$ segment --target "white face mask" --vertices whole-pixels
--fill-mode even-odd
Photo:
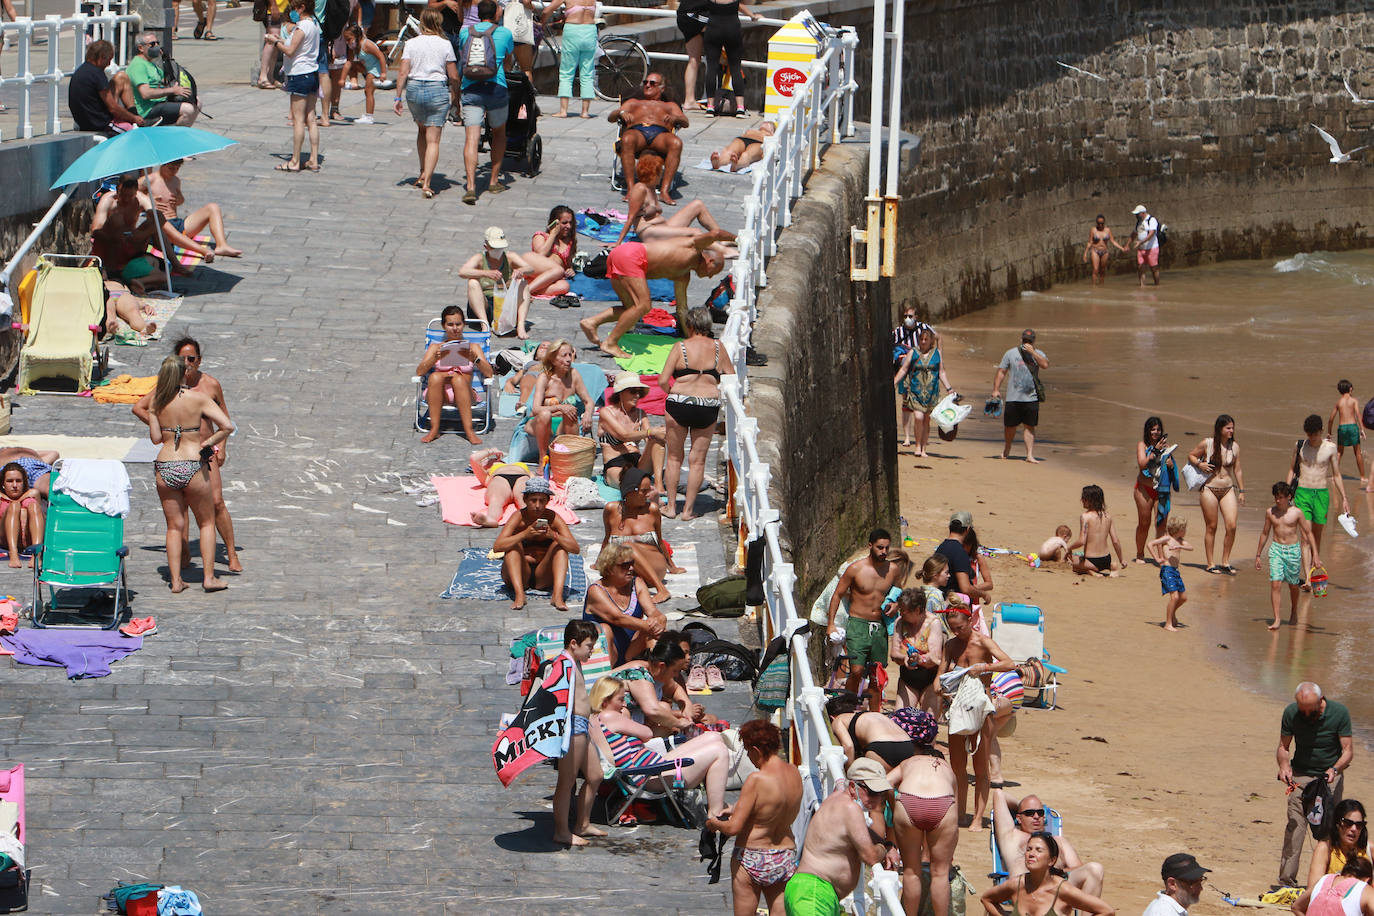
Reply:
[[[903,320],[904,326],[909,329],[914,329],[918,321],[913,317],[908,317]]]

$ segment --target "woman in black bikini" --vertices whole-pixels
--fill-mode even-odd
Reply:
[[[1084,251],[1083,262],[1087,264],[1091,255],[1093,285],[1105,283],[1106,268],[1110,254],[1109,243],[1124,253],[1127,249],[1116,241],[1110,229],[1105,225],[1105,215],[1099,214],[1096,219]]]
[[[712,168],[717,169],[727,165],[730,172],[739,172],[763,158],[763,142],[766,138],[774,135],[777,126],[771,121],[764,121],[756,128],[749,129],[732,140],[719,150],[711,153],[709,159]]]
[[[712,336],[712,323],[708,309],[700,307],[688,311],[684,329],[688,337],[673,348],[659,378],[660,388],[669,393],[666,404],[667,454],[662,487],[670,499],[663,515],[671,518],[677,515],[676,503],[677,487],[689,432],[691,439],[687,485],[681,518],[686,521],[694,518],[694,506],[704,475],[706,461],[717,422],[721,405],[719,382],[722,375],[735,373],[734,367]]]
[[[849,763],[862,756],[871,757],[891,770],[916,753],[916,747],[908,733],[888,716],[859,709],[864,700],[855,694],[845,692],[827,701],[826,708],[831,720],[831,730],[837,742],[844,749]]]
[[[225,441],[235,428],[223,410],[207,395],[184,387],[186,364],[180,356],[169,356],[163,362],[158,375],[149,415],[149,436],[161,448],[154,463],[156,487],[166,520],[166,546],[171,592],[178,593],[188,588],[181,575],[185,559],[182,554],[188,505],[200,530],[200,549],[203,568],[203,589],[208,592],[224,590],[229,586],[214,575],[214,557],[216,542],[213,492],[210,480],[209,461],[216,445]],[[208,418],[215,430],[202,440],[202,424]]]
[[[984,892],[980,899],[988,916],[1005,916],[1000,904],[1010,901],[1012,916],[1069,916],[1075,909],[1092,916],[1114,916],[1115,909],[1100,899],[1086,893],[1065,880],[1067,874],[1057,867],[1059,849],[1057,839],[1045,832],[1035,832],[1026,842],[1025,851],[1026,873],[1012,878]]]
[[[611,395],[599,413],[600,429],[598,437],[603,465],[603,473],[608,484],[618,486],[624,471],[634,467],[651,473],[661,482],[663,475],[665,430],[660,426],[651,425],[645,412],[636,405],[648,388],[636,373],[627,371],[617,374]]]
[[[1199,503],[1205,522],[1204,549],[1208,573],[1234,575],[1236,571],[1229,561],[1236,534],[1238,508],[1244,505],[1243,479],[1239,463],[1239,452],[1235,437],[1235,420],[1225,413],[1216,418],[1213,436],[1202,440],[1188,456],[1189,463],[1207,478],[1199,494]],[[1221,563],[1213,565],[1215,537],[1219,519],[1225,526]]]

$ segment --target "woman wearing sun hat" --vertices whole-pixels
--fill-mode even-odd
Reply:
[[[635,372],[626,371],[617,374],[610,396],[599,414],[600,426],[598,441],[601,447],[604,475],[608,484],[618,486],[623,470],[634,467],[653,474],[655,482],[661,484],[663,477],[665,431],[663,427],[651,425],[645,412],[637,406],[639,399],[650,389]]]

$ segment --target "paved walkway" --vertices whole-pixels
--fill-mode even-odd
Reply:
[[[435,473],[463,473],[470,447],[455,435],[425,447],[411,429],[414,372],[425,322],[459,297],[456,271],[490,224],[502,225],[518,243],[544,225],[550,205],[615,206],[606,178],[611,128],[602,121],[542,119],[546,171],[470,208],[452,190],[426,202],[403,181],[415,175],[413,124],[382,110],[376,126],[344,125],[325,129],[323,172],[290,176],[271,169],[290,148],[283,96],[244,85],[256,40],[251,21],[224,19],[218,44],[181,41],[183,63],[197,73],[211,120],[199,125],[235,138],[239,145],[187,164],[182,173],[189,203],[220,200],[243,258],[200,269],[166,334],[200,338],[208,370],[222,381],[237,425],[225,484],[246,569],[223,594],[168,594],[161,518],[149,464],[129,464],[135,492],[127,530],[136,614],[157,616],[160,632],[104,679],[67,682],[59,671],[0,664],[0,759],[27,763],[33,912],[90,913],[115,881],[147,879],[188,885],[220,916],[271,909],[290,914],[638,911],[703,914],[728,908],[727,883],[708,887],[694,858],[695,833],[644,826],[576,853],[547,848],[553,772],[541,768],[507,791],[495,780],[489,756],[497,716],[517,707],[517,692],[504,682],[512,636],[566,618],[538,600],[516,614],[503,602],[439,601],[463,547],[491,542],[492,533],[445,525],[409,491]],[[144,436],[127,409],[75,398],[30,397],[15,405],[14,432]],[[748,180],[686,168],[685,198],[700,197],[733,229]],[[697,544],[704,582],[725,570],[719,525],[709,517],[667,528],[671,541]],[[734,121],[685,130],[689,163],[738,132]],[[535,305],[537,337],[573,337],[579,312]],[[113,349],[118,371],[154,375],[165,345]],[[460,133],[446,130],[440,171],[460,173]],[[745,690],[735,684],[713,704],[732,719],[741,715]],[[28,597],[30,579],[4,568],[0,590]],[[582,544],[600,543],[599,513],[575,529]],[[345,113],[361,113],[362,92],[348,92]],[[511,423],[503,420],[489,441],[504,445]],[[699,303],[709,288],[697,280],[690,297]]]

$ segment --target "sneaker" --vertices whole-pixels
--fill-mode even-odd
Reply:
[[[698,692],[707,690],[707,677],[706,670],[703,666],[697,665],[692,667],[686,681],[686,687],[689,692]]]
[[[375,119],[370,115],[366,114],[355,119],[354,123],[359,124],[368,125],[375,124]]]
[[[134,618],[119,628],[124,635],[132,637],[141,637],[156,634],[157,628],[153,617]]]
[[[713,664],[706,666],[705,671],[706,685],[713,691],[725,690],[725,680],[719,667]]]

